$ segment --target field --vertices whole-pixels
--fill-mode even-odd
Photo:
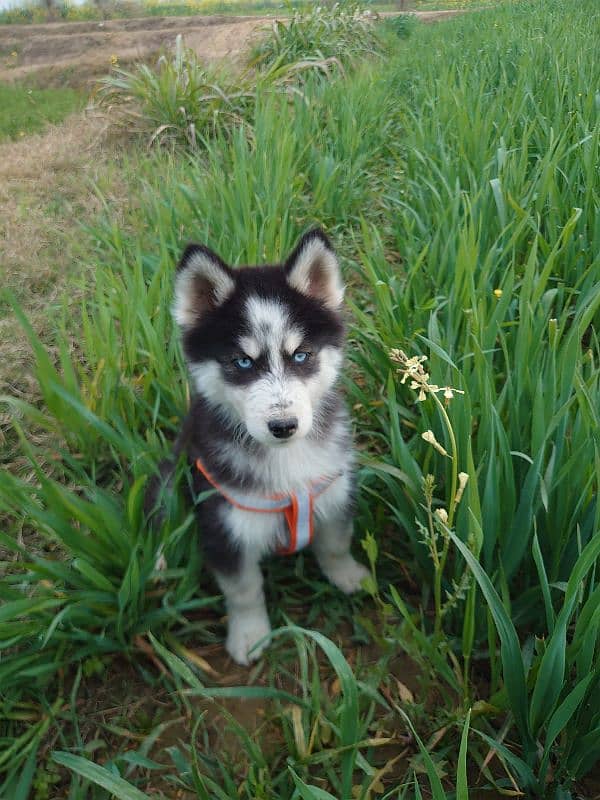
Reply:
[[[51,9],[28,0],[0,12],[0,24],[24,24],[69,21],[87,21],[149,17],[171,17],[175,16],[233,14],[266,16],[272,14],[276,15],[304,7],[301,0],[288,0],[284,4],[278,0],[182,0],[178,2],[166,2],[162,0],[108,0],[100,4],[89,1],[76,5],[66,0],[57,0]],[[433,0],[371,0],[363,5],[375,10],[396,12],[400,11],[481,8],[492,4],[494,0],[447,0],[443,4]]]
[[[0,24],[0,81],[8,83],[27,82],[27,88],[86,89],[89,93],[95,79],[105,74],[116,61],[122,66],[140,61],[157,60],[164,47],[171,47],[178,32],[185,34],[186,45],[194,50],[202,62],[227,61],[242,67],[238,60],[264,28],[280,17],[260,15],[256,5],[249,5],[254,14],[242,16],[216,14],[198,13],[194,6],[181,6],[187,15],[165,16],[110,17],[110,6],[105,7],[109,18],[98,21],[55,20],[29,24]],[[414,11],[423,20],[437,20],[461,11],[455,9],[448,11]],[[279,15],[285,20],[284,10],[278,8]],[[140,12],[153,7],[144,5]],[[97,13],[99,8],[95,5],[91,10]],[[77,7],[79,13],[87,7]]]
[[[398,798],[600,797],[600,504],[600,212],[600,13],[594,0],[517,0],[426,26],[404,16],[371,24],[346,7],[305,11],[253,41],[250,63],[204,64],[179,40],[174,52],[144,67],[115,66],[93,95],[95,113],[34,134],[24,122],[0,145],[4,233],[1,364],[0,579],[0,797],[15,800],[187,798],[274,800],[390,800]],[[275,633],[265,657],[246,671],[225,657],[223,603],[203,566],[190,511],[174,494],[161,530],[149,529],[142,510],[144,486],[171,442],[190,398],[178,338],[170,317],[174,265],[185,242],[206,242],[234,265],[278,260],[313,223],[326,228],[340,255],[348,287],[350,334],[346,388],[360,458],[355,554],[372,568],[363,593],[349,600],[323,581],[309,553],[265,563],[267,599]],[[157,553],[165,554],[167,570],[155,570]]]

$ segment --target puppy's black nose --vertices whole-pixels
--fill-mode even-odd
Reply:
[[[296,431],[298,426],[298,422],[297,418],[291,418],[287,419],[278,419],[269,421],[268,428],[275,438],[280,439],[286,439],[291,437]]]

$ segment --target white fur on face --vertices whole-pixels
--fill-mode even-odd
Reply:
[[[216,456],[225,466],[241,479],[245,478],[250,471],[257,484],[263,485],[268,493],[289,493],[307,485],[317,477],[334,477],[341,470],[352,471],[353,457],[348,444],[348,419],[343,413],[333,421],[326,437],[318,438],[302,438],[292,437],[285,447],[274,446],[266,448],[263,452],[253,453],[241,448],[236,441],[224,444]],[[323,496],[330,502],[334,494],[329,489]],[[264,520],[255,520],[256,525],[268,525]],[[269,515],[255,515],[268,519]],[[248,527],[248,535],[254,536]],[[268,538],[271,534],[265,529]],[[336,480],[336,486],[341,485]]]
[[[313,428],[314,409],[336,381],[342,362],[342,351],[333,347],[325,347],[313,357],[320,359],[317,373],[304,377],[286,369],[285,362],[302,344],[304,332],[292,322],[285,306],[277,301],[253,296],[246,303],[247,330],[239,340],[240,352],[255,360],[264,355],[268,366],[256,379],[243,386],[233,385],[226,380],[217,361],[191,365],[191,372],[198,390],[213,406],[222,408],[229,418],[241,423],[253,439],[265,445],[281,448],[307,436]],[[297,430],[290,439],[276,439],[268,428],[269,422],[293,418],[297,419]]]
[[[290,355],[297,349],[302,342],[305,332],[291,322],[287,308],[277,301],[253,296],[247,299],[245,310],[250,335],[241,338],[240,344],[247,340],[261,353],[266,353],[273,368],[283,364],[281,357],[284,352]]]

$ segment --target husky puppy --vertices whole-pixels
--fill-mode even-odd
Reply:
[[[226,648],[236,662],[244,665],[259,657],[271,630],[262,586],[261,559],[272,552],[293,552],[309,542],[326,577],[346,594],[356,591],[369,572],[351,556],[353,473],[353,457],[349,417],[336,386],[343,360],[344,326],[342,315],[343,287],[337,258],[325,234],[316,229],[304,235],[284,265],[232,268],[205,246],[189,245],[177,269],[173,315],[180,328],[195,397],[174,450],[185,453],[191,468],[193,493],[216,489],[197,509],[199,531],[206,560],[224,594],[228,616]]]

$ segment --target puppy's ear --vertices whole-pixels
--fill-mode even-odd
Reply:
[[[288,284],[293,288],[303,294],[321,301],[326,306],[335,310],[339,309],[342,304],[344,291],[339,264],[335,254],[327,237],[320,229],[314,229],[303,236],[295,249],[285,263],[284,267]]]
[[[222,304],[233,293],[235,286],[234,272],[213,252],[208,247],[192,244],[186,248],[177,268],[173,314],[176,321],[181,327],[188,328],[197,323],[206,313]]]

